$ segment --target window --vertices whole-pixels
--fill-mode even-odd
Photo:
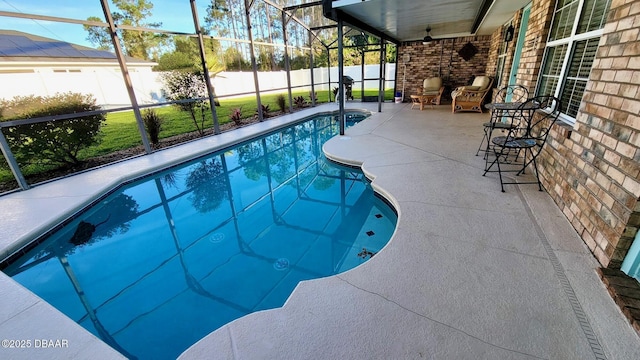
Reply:
[[[32,69],[2,69],[1,71],[0,69],[0,74],[11,74],[30,73],[34,73],[36,72]]]
[[[611,0],[558,0],[545,51],[545,55],[536,93],[540,95],[553,95],[558,97],[562,100],[563,114],[562,119],[572,124],[574,123],[596,53]]]

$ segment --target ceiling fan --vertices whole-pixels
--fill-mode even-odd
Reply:
[[[423,39],[423,45],[425,45],[433,41],[433,38],[432,38],[430,33],[431,29],[432,28],[428,27],[426,29],[427,34]]]

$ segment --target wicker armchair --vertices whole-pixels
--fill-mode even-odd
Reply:
[[[442,79],[439,77],[433,77],[423,80],[423,86],[417,89],[417,94],[411,94],[412,108],[418,104],[421,110],[423,110],[425,104],[430,105],[432,109],[434,105],[439,105],[444,88],[442,84]]]
[[[440,105],[441,96],[444,91],[444,87],[442,83],[442,79],[439,77],[434,77],[430,78],[424,79],[422,88],[418,88],[418,93],[422,95],[432,96],[431,104]]]
[[[483,112],[482,104],[485,98],[490,91],[493,83],[493,78],[486,76],[476,76],[472,84],[473,85],[459,87],[454,90],[451,95],[452,97],[452,112],[468,111]]]

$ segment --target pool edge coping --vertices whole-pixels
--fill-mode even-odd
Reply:
[[[46,191],[51,187],[60,186],[65,180],[72,179],[78,181],[100,172],[117,171],[128,165],[134,170],[108,179],[98,185],[94,185],[93,192],[87,192],[78,197],[73,197],[74,203],[63,211],[24,232],[6,246],[0,249],[0,257],[3,261],[24,249],[44,234],[56,229],[61,224],[83,212],[87,207],[103,198],[125,184],[143,176],[154,173],[220,150],[278,130],[295,123],[304,121],[314,116],[334,114],[338,113],[337,104],[325,104],[263,122],[251,124],[236,130],[182,144],[150,154],[131,158],[95,169],[44,183],[27,190],[10,193],[0,197],[0,206],[3,202],[20,201],[40,201],[58,198],[58,201],[65,201],[58,196],[46,196]],[[41,298],[2,272],[2,276],[19,288],[5,288],[8,292],[19,291],[26,291],[35,304],[42,303],[53,311],[69,320],[72,325],[66,329],[83,337],[88,337],[105,345],[114,351],[115,355],[123,355]],[[375,192],[384,198],[396,213],[399,211],[397,201],[387,193],[373,184],[374,176],[363,169],[362,164],[355,165],[364,172],[366,177],[370,179]],[[363,107],[353,106],[344,111],[368,113],[369,117],[377,113]],[[185,352],[210,334],[210,332],[183,351]],[[194,151],[190,149],[203,144],[208,145]],[[172,156],[167,156],[170,152],[177,153]],[[3,323],[10,319],[0,319]],[[144,165],[139,168],[134,165]],[[396,227],[390,241],[396,232]],[[161,160],[161,164],[154,163]],[[246,132],[240,134],[236,131]]]

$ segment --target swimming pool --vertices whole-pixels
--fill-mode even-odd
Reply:
[[[324,159],[321,149],[323,143],[339,132],[335,116],[322,115],[260,138],[139,180],[119,188],[37,245],[25,255],[6,264],[5,272],[129,358],[174,358],[205,335],[231,321],[252,312],[282,306],[299,281],[341,273],[373,257],[390,240],[397,218],[391,208],[376,195],[360,170],[337,165]],[[351,114],[352,123],[361,120],[361,116]]]

